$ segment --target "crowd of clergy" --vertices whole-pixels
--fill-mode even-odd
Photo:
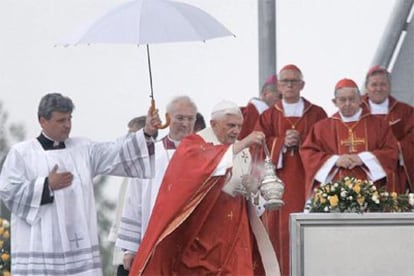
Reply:
[[[39,101],[38,118],[42,131],[38,137],[14,145],[7,156],[0,177],[0,197],[12,213],[12,275],[102,275],[92,178],[98,175],[112,175],[128,177],[120,192],[117,215],[110,238],[119,250],[115,263],[115,275],[203,275],[207,274],[258,275],[290,275],[290,248],[289,217],[291,213],[304,212],[309,199],[318,185],[350,176],[372,181],[379,188],[383,188],[390,192],[403,193],[414,192],[414,107],[391,96],[391,75],[383,66],[373,66],[366,74],[363,95],[354,80],[346,78],[340,79],[332,89],[332,101],[338,110],[329,117],[322,107],[312,103],[301,95],[305,82],[301,68],[289,63],[265,81],[259,94],[242,107],[230,101],[219,102],[212,108],[209,125],[195,130],[196,121],[201,118],[196,105],[189,96],[176,96],[167,106],[169,129],[164,137],[156,138],[161,120],[156,109],[150,108],[146,116],[140,117],[136,125],[131,122],[129,133],[111,142],[94,142],[87,139],[69,137],[74,106],[71,99],[58,93],[47,94]],[[265,154],[272,161],[276,175],[284,182],[283,206],[275,211],[267,208],[267,200],[260,191],[261,177],[259,168]]]

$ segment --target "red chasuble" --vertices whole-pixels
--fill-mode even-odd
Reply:
[[[363,152],[371,152],[378,160],[387,175],[386,182],[388,191],[395,191],[394,176],[396,168],[397,156],[397,144],[387,123],[381,119],[369,114],[367,110],[363,110],[359,121],[343,123],[338,112],[331,117],[317,123],[307,137],[302,146],[301,151],[301,155],[306,173],[307,185],[306,192],[308,198],[316,184],[315,175],[325,162],[333,155],[351,154],[355,154]],[[357,167],[351,170],[335,167],[338,171],[334,178],[336,180],[348,176],[354,176],[364,180],[368,178],[362,167]],[[365,170],[369,169],[363,165]],[[384,184],[384,180],[380,185]]]
[[[278,259],[281,266],[282,275],[289,275],[290,260],[289,231],[289,213],[300,212],[304,211],[305,199],[305,173],[303,168],[302,161],[297,148],[284,149],[284,142],[286,130],[291,129],[295,129],[299,131],[301,135],[301,141],[303,141],[307,134],[315,123],[320,120],[327,117],[325,111],[320,107],[312,104],[304,99],[305,104],[302,117],[284,117],[282,102],[278,101],[275,106],[263,112],[259,118],[256,126],[256,130],[262,130],[266,136],[266,142],[271,154],[272,160],[276,168],[281,154],[283,159],[281,168],[276,169],[276,174],[285,183],[285,189],[283,197],[284,205],[280,210],[274,211],[266,211],[262,218],[264,224],[268,231],[271,240],[277,254]]]
[[[213,145],[205,142],[199,135],[190,135],[182,140],[168,166],[149,223],[148,228],[134,260],[130,275],[218,275],[252,275],[254,268],[252,253],[253,242],[248,220],[246,205],[246,201],[242,196],[234,197],[222,192],[227,176],[210,177],[212,173],[228,148],[228,145]]]
[[[247,106],[241,108],[241,109],[243,116],[243,123],[238,139],[241,140],[247,136],[254,130],[256,122],[259,117],[259,112],[256,107],[253,103],[249,102]]]
[[[374,115],[384,119],[391,127],[393,133],[398,142],[398,146],[399,154],[403,160],[404,166],[398,165],[398,169],[396,177],[396,181],[399,192],[404,192],[408,189],[413,192],[414,190],[414,107],[402,102],[398,101],[393,97],[389,95],[389,106],[387,115]],[[368,97],[364,94],[363,100],[365,105],[369,108]]]

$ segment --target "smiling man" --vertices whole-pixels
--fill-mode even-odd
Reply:
[[[365,85],[366,93],[363,98],[363,102],[367,106],[371,113],[381,118],[389,124],[395,137],[398,141],[399,155],[398,159],[397,186],[400,193],[406,192],[407,190],[414,191],[414,108],[408,104],[396,100],[391,94],[391,76],[387,69],[381,66],[373,66],[368,72],[366,76]]]
[[[93,190],[93,177],[97,175],[111,175],[149,178],[152,174],[150,163],[150,153],[153,146],[152,139],[145,137],[155,133],[156,125],[160,122],[158,117],[148,120],[143,130],[120,138],[114,142],[96,143],[84,138],[69,138],[72,122],[72,113],[74,105],[71,99],[58,93],[46,94],[41,100],[38,109],[38,119],[42,129],[39,137],[16,144],[12,147],[5,161],[0,177],[0,197],[11,212],[11,243],[12,261],[11,274],[16,275],[102,275],[97,229],[96,211]]]
[[[325,183],[348,176],[353,176],[363,180],[372,180],[377,187],[386,186],[388,191],[395,191],[394,178],[397,156],[397,146],[396,141],[387,122],[373,115],[365,108],[361,108],[361,98],[359,90],[355,82],[350,79],[342,79],[336,84],[333,102],[339,110],[329,118],[316,123],[302,145],[300,152],[306,173],[307,186],[306,193],[309,198],[314,187],[321,183]]]

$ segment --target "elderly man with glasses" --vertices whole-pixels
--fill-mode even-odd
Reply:
[[[259,118],[256,129],[262,131],[266,137],[266,141],[273,162],[276,167],[276,174],[281,178],[285,185],[284,200],[285,204],[280,210],[274,211],[266,211],[262,218],[263,222],[267,226],[269,234],[278,256],[279,261],[281,264],[282,275],[289,275],[289,217],[290,213],[303,211],[305,200],[305,173],[299,153],[299,149],[303,140],[313,125],[318,121],[327,117],[326,112],[320,107],[311,103],[300,95],[305,85],[302,72],[296,65],[290,64],[283,67],[280,71],[278,77],[278,90],[282,95],[282,99],[277,102],[273,107],[263,112]]]

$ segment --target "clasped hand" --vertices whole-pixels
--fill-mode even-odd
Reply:
[[[289,147],[298,146],[300,141],[300,132],[294,129],[287,129],[285,135],[285,141],[284,143],[286,147]]]
[[[357,154],[344,154],[339,157],[335,164],[338,168],[339,167],[347,169],[352,169],[358,166],[362,166],[363,164],[362,160],[360,158]]]
[[[73,178],[73,174],[70,172],[60,172],[62,173],[57,172],[58,166],[59,165],[55,165],[52,170],[49,174],[48,177],[48,181],[49,187],[52,191],[61,189],[70,186],[72,183]]]

